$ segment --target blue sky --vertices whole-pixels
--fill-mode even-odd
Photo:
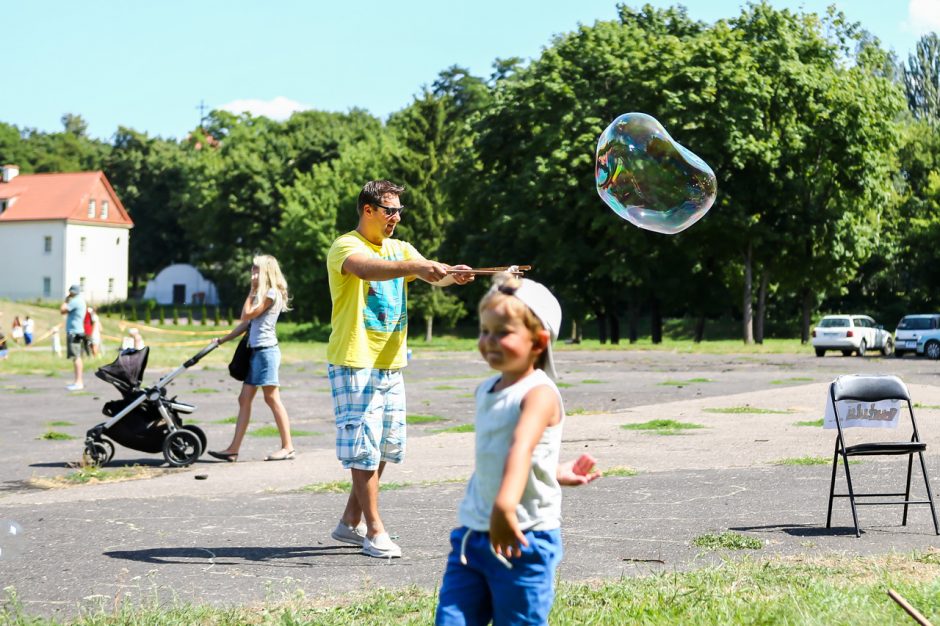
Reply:
[[[488,77],[494,59],[516,56],[533,59],[555,34],[616,16],[616,0],[483,0],[443,2],[427,0],[327,2],[319,0],[163,0],[159,3],[110,0],[31,0],[3,3],[1,44],[4,89],[0,93],[0,121],[23,127],[57,132],[63,113],[81,114],[88,122],[90,135],[108,139],[120,124],[163,137],[181,137],[198,124],[200,101],[210,108],[243,109],[281,119],[297,108],[344,111],[357,106],[382,117],[403,107],[443,69],[456,64]],[[905,59],[923,32],[940,30],[940,0],[771,0],[774,6],[822,13],[833,3]],[[738,14],[742,3],[736,0],[686,0],[691,17],[708,22]],[[651,4],[664,7],[675,3],[651,0]],[[638,8],[644,1],[626,2]]]

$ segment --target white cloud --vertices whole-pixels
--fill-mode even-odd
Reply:
[[[278,96],[271,100],[247,99],[236,100],[221,106],[219,109],[237,114],[248,112],[255,116],[264,116],[274,120],[286,120],[294,112],[307,110],[313,108],[282,96]]]
[[[908,29],[918,35],[922,35],[927,33],[940,31],[940,0],[909,0],[907,24]]]

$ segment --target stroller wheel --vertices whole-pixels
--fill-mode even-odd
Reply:
[[[202,446],[198,436],[194,432],[184,429],[180,429],[168,434],[164,441],[163,448],[164,457],[169,464],[176,467],[182,467],[190,465],[198,459],[202,452]]]
[[[204,432],[200,427],[193,425],[188,424],[181,427],[196,434],[200,441],[201,447],[201,453],[205,453],[207,449],[207,440],[206,436]]]
[[[83,453],[83,464],[87,466],[96,467],[102,466],[108,463],[114,455],[114,447],[110,442],[103,440],[87,444]]]

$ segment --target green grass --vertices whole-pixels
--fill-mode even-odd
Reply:
[[[630,477],[638,475],[639,472],[635,469],[624,466],[615,466],[610,468],[601,470],[604,477]]]
[[[190,390],[190,393],[199,394],[203,394],[218,393],[219,390],[212,388],[201,387]]]
[[[674,435],[679,434],[683,431],[704,428],[704,426],[699,424],[682,422],[668,419],[659,419],[642,423],[632,424],[622,424],[621,428],[627,430],[635,430],[647,432],[660,435]]]
[[[300,488],[299,491],[311,493],[349,493],[351,488],[351,481],[331,481],[329,482],[313,483]],[[379,482],[380,491],[387,491],[401,489],[412,486],[415,483],[403,482]]]
[[[790,412],[787,410],[765,409],[755,407],[745,406],[737,406],[735,407],[713,408],[704,408],[702,412],[724,414],[786,414]]]
[[[407,423],[412,424],[421,424],[432,423],[442,421],[446,421],[446,418],[436,415],[407,415]]]
[[[147,478],[166,473],[167,469],[133,466],[107,469],[98,467],[84,467],[61,476],[34,478],[27,481],[34,486],[41,488],[58,488],[92,483],[109,482],[115,482]]]
[[[447,385],[445,384],[443,385],[437,385],[432,387],[433,390],[442,390],[440,391],[457,390],[462,388],[460,387],[451,385]]]
[[[464,424],[442,429],[436,430],[432,432],[439,433],[466,433],[475,431],[474,424]]]
[[[217,424],[233,424],[237,423],[237,416],[231,416],[222,419],[213,421],[212,423]]]
[[[799,382],[812,382],[814,379],[810,377],[791,377],[791,378],[772,380],[769,384],[780,385]]]
[[[266,425],[247,432],[248,435],[253,437],[276,438],[280,437],[280,434],[276,426],[272,425]],[[291,437],[317,436],[322,434],[322,433],[311,431],[291,429]]]
[[[824,422],[824,418],[820,418],[816,420],[800,421],[794,423],[795,426],[812,427],[822,427]]]
[[[574,385],[570,383],[560,382],[556,382],[556,386],[559,388],[570,388]]]
[[[46,423],[47,426],[54,427],[65,427],[74,426],[74,423],[67,421],[59,420],[57,421],[51,421]]]
[[[604,381],[596,379],[585,379],[580,381],[583,384],[602,384]]]
[[[41,390],[36,388],[28,387],[14,387],[9,389],[9,391],[14,394],[38,394]]]
[[[933,409],[940,409],[940,405],[930,405],[918,403],[914,403],[914,408]]]
[[[804,456],[805,457],[786,458],[777,460],[772,463],[776,465],[801,466],[827,465],[832,463],[832,458]]]
[[[734,559],[726,557],[720,565],[685,571],[670,571],[649,575],[580,583],[560,581],[549,622],[554,626],[570,626],[619,624],[721,626],[729,624],[851,624],[855,626],[877,626],[913,623],[887,595],[886,589],[894,589],[931,622],[940,623],[940,565],[916,553],[873,557],[832,556],[823,558],[763,559],[745,555]],[[70,624],[77,626],[156,624],[167,626],[206,624],[217,626],[312,624],[327,626],[365,624],[381,626],[433,624],[437,593],[414,586],[353,592],[327,603],[317,597],[308,598],[294,581],[264,603],[225,607],[185,603],[153,592],[117,606],[110,598],[103,598],[98,605],[88,602]],[[0,622],[12,626],[61,625],[57,618],[33,618],[12,587],[5,588],[6,601],[0,602]],[[927,551],[928,558],[935,559],[936,551]]]
[[[566,415],[570,416],[587,415],[591,415],[600,414],[604,411],[593,410],[577,407],[566,411]]]
[[[709,550],[725,549],[730,550],[742,550],[744,549],[755,550],[763,548],[763,542],[757,538],[730,531],[726,531],[719,534],[704,534],[693,539],[692,545]]]
[[[664,381],[658,384],[662,386],[668,386],[683,387],[691,384],[702,383],[710,383],[715,381],[705,378],[694,378],[686,380],[670,380]]]
[[[71,440],[76,439],[76,437],[62,432],[50,430],[37,437],[37,439],[44,440]]]

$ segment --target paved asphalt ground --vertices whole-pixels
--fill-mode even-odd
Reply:
[[[328,538],[346,498],[342,494],[301,492],[303,485],[345,478],[333,457],[331,408],[324,362],[291,364],[282,369],[283,395],[295,428],[312,434],[297,437],[298,461],[274,464],[259,461],[277,446],[277,439],[248,437],[237,465],[201,461],[192,467],[145,480],[54,489],[38,489],[36,479],[64,475],[81,454],[83,432],[100,420],[101,405],[118,393],[93,377],[85,394],[68,396],[59,378],[0,375],[0,518],[17,520],[25,531],[19,557],[0,560],[0,588],[14,586],[30,614],[72,617],[81,605],[112,607],[117,603],[168,599],[224,605],[244,605],[292,596],[298,591],[324,601],[371,586],[435,588],[439,584],[457,507],[472,458],[472,435],[434,431],[472,421],[472,389],[488,372],[475,354],[418,353],[406,373],[410,414],[442,417],[441,421],[409,426],[411,458],[385,476],[402,487],[381,493],[382,517],[403,548],[404,559],[374,560]],[[862,507],[863,538],[855,539],[847,503],[837,503],[833,530],[824,528],[829,466],[781,466],[749,461],[749,446],[774,444],[772,428],[763,440],[744,432],[739,442],[718,453],[728,461],[699,460],[695,448],[707,439],[669,437],[632,433],[628,445],[601,436],[570,439],[565,453],[594,452],[606,467],[627,466],[642,453],[657,460],[634,477],[606,477],[589,486],[565,491],[563,580],[575,581],[696,568],[723,557],[694,548],[690,540],[705,533],[733,530],[760,538],[765,546],[753,556],[842,553],[875,554],[940,546],[926,507],[913,507],[908,527],[900,527],[900,507]],[[808,397],[822,409],[820,386],[843,373],[895,373],[903,378],[926,406],[918,415],[931,436],[928,461],[935,493],[940,477],[940,440],[935,435],[940,405],[940,363],[918,359],[849,358],[802,355],[724,356],[641,352],[561,351],[557,353],[566,405],[572,420],[617,420],[642,407],[688,406],[690,401],[739,404],[748,397]],[[169,391],[200,406],[193,418],[208,433],[210,449],[226,446],[232,425],[212,423],[234,415],[237,385],[218,370],[195,370],[181,377]],[[896,461],[865,461],[865,480],[898,482]],[[160,467],[162,457],[119,448],[113,465]],[[271,423],[270,413],[259,398],[252,428]],[[67,442],[36,439],[50,428],[79,438]],[[823,446],[831,450],[833,437],[826,431]],[[72,426],[47,426],[54,419]],[[196,474],[209,474],[209,480],[193,480]]]

